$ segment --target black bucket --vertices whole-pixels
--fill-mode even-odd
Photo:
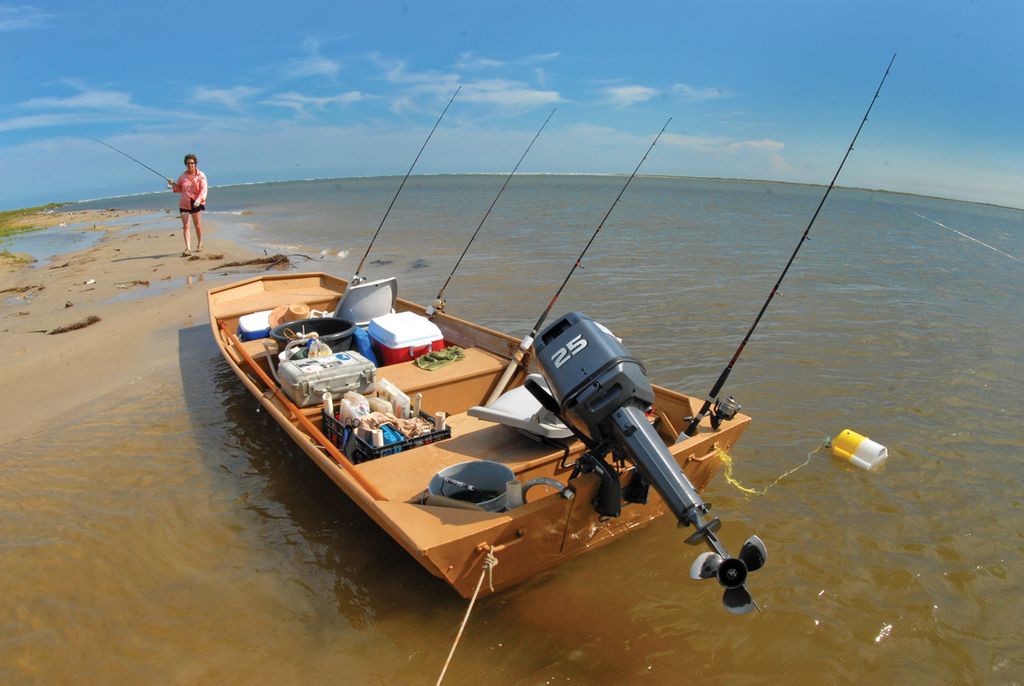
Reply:
[[[333,352],[340,352],[349,350],[352,344],[352,340],[356,327],[355,323],[349,320],[331,317],[324,317],[299,320],[279,325],[271,330],[271,338],[277,343],[279,352],[284,350],[289,341],[300,336],[304,333],[316,332],[320,340],[327,344]]]

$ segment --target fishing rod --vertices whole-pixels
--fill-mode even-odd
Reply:
[[[398,188],[387,209],[383,216],[379,225],[367,249],[355,271],[353,278],[349,285],[356,285],[366,280],[361,274],[362,268],[387,218],[399,195],[409,177],[433,134],[439,125],[454,100],[461,90],[462,86],[460,85],[450,99],[431,130]]]
[[[533,344],[534,339],[575,271],[581,264],[583,258],[612,212],[644,162],[666,129],[672,118],[670,117],[652,142],[633,172],[628,178],[567,275],[548,305],[529,333],[521,341],[518,349],[506,368],[500,380],[488,399],[486,405],[492,404],[504,391],[512,376]]]
[[[173,183],[173,181],[169,178],[128,154],[109,144],[103,141],[87,135],[86,137],[111,149],[161,177],[164,180],[169,183]]]
[[[888,75],[896,57],[894,53],[886,70],[840,164],[808,224],[802,236],[767,298],[740,344],[705,399],[700,411],[691,420],[688,426],[677,438],[677,442],[694,435],[701,420],[706,416],[713,403],[717,406],[711,422],[717,427],[722,419],[730,419],[739,410],[739,406],[731,396],[720,403],[717,398],[736,363],[790,268],[803,244],[808,238],[809,233],[855,144]]]
[[[449,275],[432,304],[427,307],[427,317],[432,316],[437,311],[444,311],[445,304],[444,295],[446,289],[454,275],[496,203],[539,136],[555,112],[556,107],[548,116],[529,144],[491,203]]]
[[[934,219],[925,216],[915,211],[908,208],[885,201],[882,201],[892,207],[903,210],[925,221],[929,222],[976,243],[1005,256],[1019,263],[1024,263],[1024,259],[1013,255],[982,241],[959,230],[946,225]]]

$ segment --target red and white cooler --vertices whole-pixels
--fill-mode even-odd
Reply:
[[[441,350],[445,347],[443,336],[439,328],[426,317],[408,311],[387,314],[372,319],[369,324],[368,333],[379,349],[382,366],[412,360],[429,352]]]

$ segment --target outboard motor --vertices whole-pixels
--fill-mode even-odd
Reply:
[[[697,531],[686,540],[692,545],[705,541],[713,550],[698,556],[691,569],[691,578],[716,578],[726,589],[723,602],[728,611],[738,614],[749,612],[757,607],[745,586],[746,574],[761,567],[766,559],[766,548],[757,536],[751,536],[744,544],[738,557],[731,557],[714,533],[720,528],[719,518],[704,519],[711,506],[706,505],[645,416],[654,402],[654,391],[641,362],[630,355],[608,329],[580,313],[572,312],[562,317],[543,331],[534,343],[542,374],[551,390],[550,394],[536,383],[528,382],[526,387],[548,409],[560,417],[589,448],[585,456],[604,479],[613,479],[617,488],[618,479],[603,459],[608,452],[617,452],[634,464],[645,482],[654,486],[682,526],[693,525]],[[608,497],[599,496],[598,511],[617,516],[620,502],[607,503]]]

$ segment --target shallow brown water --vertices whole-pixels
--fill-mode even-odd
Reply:
[[[736,618],[722,611],[718,587],[686,578],[695,553],[667,519],[477,605],[445,683],[543,684],[550,683],[958,683],[1010,684],[1024,682],[1022,461],[1021,414],[1024,397],[1020,265],[950,239],[895,209],[853,193],[841,198],[741,360],[728,386],[755,421],[733,451],[738,479],[761,490],[841,428],[851,427],[890,447],[884,470],[871,474],[846,467],[819,451],[805,468],[749,499],[718,478],[705,494],[725,523],[723,538],[734,549],[753,532],[769,545],[769,561],[748,584],[765,613]],[[435,683],[467,603],[430,576],[351,504],[256,406],[218,357],[206,326],[179,331],[181,353],[147,389],[101,403],[40,439],[0,448],[0,683]],[[703,395],[731,353],[796,239],[781,223],[743,241],[720,234],[687,245],[685,271],[649,236],[617,244],[634,254],[628,269],[615,269],[616,248],[599,251],[564,296],[565,305],[602,318],[666,385]],[[567,264],[551,245],[521,271],[471,270],[449,294],[450,312],[523,334],[551,295],[549,273],[563,275]],[[1020,216],[1004,210],[917,200],[916,210],[1020,255]],[[395,262],[405,293],[421,301],[439,286],[438,272]],[[507,260],[511,244],[482,255],[480,265]],[[647,223],[640,230],[676,232]]]

